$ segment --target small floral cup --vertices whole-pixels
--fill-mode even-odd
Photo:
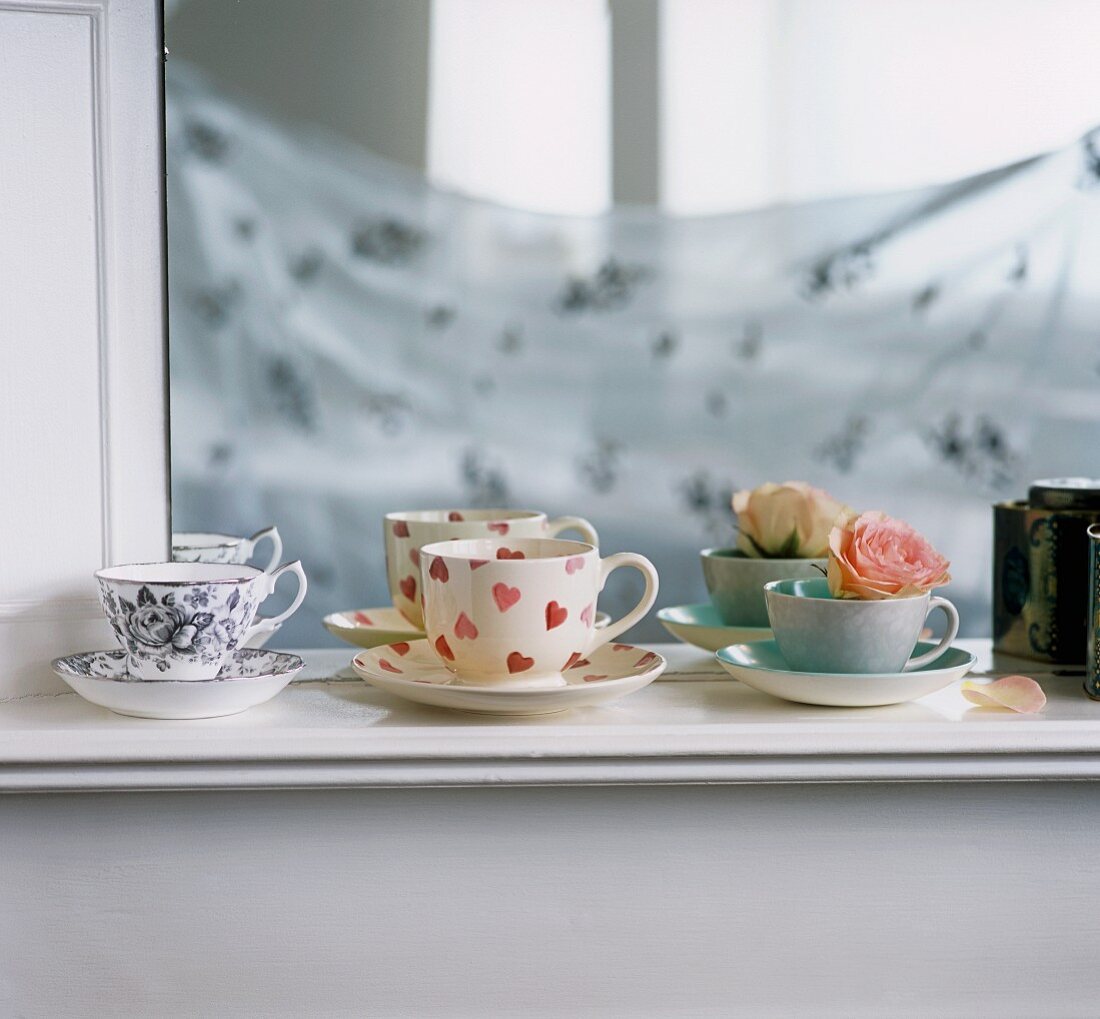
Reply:
[[[216,678],[227,656],[259,632],[274,629],[298,609],[307,591],[307,579],[298,560],[269,573],[245,565],[173,562],[116,566],[96,571],[102,607],[120,643],[127,650],[129,675],[144,679],[198,680]],[[289,608],[279,615],[253,624],[259,604],[274,591],[278,579],[289,571],[299,579],[298,593]]]
[[[271,541],[272,547],[269,562],[264,571],[271,574],[282,558],[283,543],[277,527],[271,525],[247,538],[219,533],[205,532],[177,532],[172,534],[172,560],[179,562],[193,562],[245,564],[254,555],[256,546],[266,539]]]

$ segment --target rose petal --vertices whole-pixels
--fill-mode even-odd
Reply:
[[[985,707],[1001,707],[1020,713],[1034,713],[1040,711],[1045,706],[1047,699],[1041,687],[1034,679],[1021,675],[1009,675],[988,684],[979,684],[969,680],[962,682],[961,689],[963,696],[970,702]]]

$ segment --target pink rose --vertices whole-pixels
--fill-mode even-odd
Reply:
[[[950,581],[949,562],[918,532],[907,524],[876,511],[840,519],[829,535],[828,585],[833,597],[872,600],[920,595]]]
[[[820,558],[826,555],[830,530],[841,514],[851,511],[824,491],[803,482],[787,482],[781,485],[769,482],[755,489],[736,492],[731,503],[738,517],[739,535],[736,547],[748,556],[760,558]]]

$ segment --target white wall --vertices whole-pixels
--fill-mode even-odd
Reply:
[[[0,1010],[4,1015],[95,1016],[529,1016],[920,1017],[996,1016],[1000,1019],[1096,1015],[1100,976],[1088,953],[1100,930],[1100,899],[1089,865],[1100,815],[1094,784],[743,786],[632,788],[42,795],[0,799],[5,878],[0,886]]]
[[[162,130],[160,82],[161,44],[157,5],[143,0],[110,0],[106,3],[0,0],[0,349],[0,525],[0,693],[18,694],[62,685],[48,668],[52,656],[115,643],[99,608],[92,571],[109,563],[164,558],[168,546]]]

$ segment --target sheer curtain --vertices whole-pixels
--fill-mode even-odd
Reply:
[[[335,609],[387,603],[379,518],[388,508],[504,503],[584,514],[598,524],[607,550],[634,549],[652,556],[662,574],[661,605],[704,598],[695,551],[732,536],[728,500],[733,487],[804,476],[854,505],[903,515],[931,535],[955,562],[953,588],[968,633],[987,632],[991,501],[1020,494],[1031,477],[1094,470],[1100,430],[1100,359],[1095,340],[1099,150],[1092,137],[948,183],[687,218],[638,209],[588,216],[541,215],[457,194],[336,138],[261,112],[174,60],[167,68],[174,521],[178,528],[252,529],[275,520],[312,577],[308,605],[280,636],[287,645],[317,643],[320,616]],[[633,592],[610,591],[606,607],[615,612]],[[639,636],[660,637],[652,622]]]

